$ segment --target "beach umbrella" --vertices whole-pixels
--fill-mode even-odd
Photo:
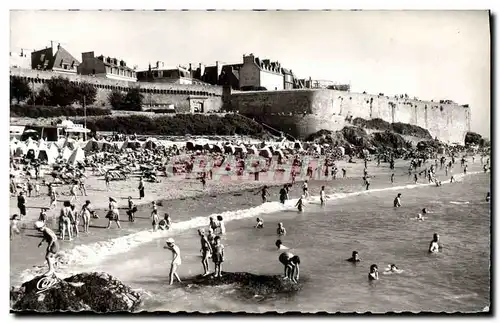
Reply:
[[[68,160],[68,164],[73,165],[74,165],[79,162],[83,162],[85,158],[85,154],[82,148],[80,147],[75,148],[72,153]]]

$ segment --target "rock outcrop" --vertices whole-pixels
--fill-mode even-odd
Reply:
[[[104,273],[83,273],[72,276],[65,279],[56,279],[55,283],[47,289],[43,288],[42,275],[26,282],[19,288],[12,287],[10,293],[10,302],[12,311],[29,311],[44,312],[67,311],[86,311],[103,312],[132,311],[137,310],[141,302],[141,295],[122,283],[111,275]]]
[[[296,284],[287,279],[283,279],[283,277],[278,275],[259,275],[243,272],[238,272],[234,273],[230,272],[223,272],[222,277],[204,276],[197,276],[190,279],[183,280],[184,283],[190,285],[192,284],[200,286],[216,286],[233,284],[237,286],[238,291],[250,298],[258,295],[265,298],[279,294],[291,294],[301,290],[301,283]]]

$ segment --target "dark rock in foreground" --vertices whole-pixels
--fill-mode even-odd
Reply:
[[[141,303],[141,295],[122,283],[112,276],[105,273],[83,273],[72,276],[63,280],[58,279],[54,285],[46,290],[39,290],[40,285],[39,281],[44,277],[40,276],[26,282],[19,288],[12,287],[10,293],[10,299],[11,309],[15,311],[32,311],[43,312],[66,311],[88,311],[103,312],[132,311],[136,310]]]
[[[192,278],[183,280],[184,283],[190,285],[192,284],[200,286],[215,286],[233,284],[237,285],[240,291],[250,297],[257,295],[266,297],[278,294],[291,294],[300,290],[301,287],[300,280],[298,284],[294,283],[287,279],[283,279],[283,277],[278,275],[259,275],[243,272],[234,273],[230,272],[223,272],[221,277],[214,277],[211,275],[204,277],[200,275]]]

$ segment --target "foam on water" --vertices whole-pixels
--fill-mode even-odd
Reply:
[[[153,232],[152,230],[147,230],[104,241],[94,243],[86,245],[79,245],[71,249],[61,251],[58,255],[58,264],[57,273],[59,277],[63,278],[68,277],[79,272],[76,267],[94,265],[100,262],[110,256],[125,253],[143,244],[148,243],[154,240],[174,235],[183,231],[197,228],[207,226],[209,216],[204,217],[196,217],[189,220],[171,224],[170,230]],[[255,217],[259,215],[294,209],[298,199],[287,200],[286,205],[276,202],[268,202],[252,208],[226,212],[209,215],[215,217],[219,215],[222,216],[225,222],[236,220]],[[433,183],[422,183],[367,190],[349,193],[337,193],[328,195],[328,200],[335,200],[377,192],[399,190],[436,185]],[[46,271],[46,266],[37,266],[23,271],[20,275],[21,281],[26,281],[42,274]],[[319,196],[311,196],[307,198],[306,204],[312,202],[319,202]],[[456,175],[456,182],[463,180],[464,174]],[[471,172],[467,175],[477,174],[482,172]],[[448,184],[448,182],[442,184]]]

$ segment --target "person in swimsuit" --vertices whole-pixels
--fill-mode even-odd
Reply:
[[[17,205],[19,209],[21,218],[24,216],[26,216],[26,200],[24,195],[24,191],[20,191],[18,198],[18,202]]]
[[[275,244],[279,251],[280,250],[288,250],[289,248],[283,245],[282,241],[279,239],[277,240],[276,240]]]
[[[320,200],[321,206],[324,206],[325,204],[325,197],[326,199],[325,192],[325,186],[323,186],[321,187],[320,196]]]
[[[111,222],[114,221],[117,225],[117,226],[120,230],[121,228],[119,220],[119,213],[118,208],[116,204],[117,203],[115,199],[111,197],[109,197],[109,206],[108,204],[109,209],[106,217],[108,218],[108,225],[106,229],[109,229],[111,225]]]
[[[158,210],[155,207],[151,213],[152,221],[153,232],[156,232],[158,228],[159,222]]]
[[[60,213],[59,221],[60,225],[59,225],[61,237],[61,241],[65,239],[65,235],[67,232],[69,240],[70,241],[72,241],[71,226],[71,205],[69,201],[64,201],[63,206]]]
[[[353,263],[357,263],[361,261],[361,259],[359,257],[359,253],[357,251],[353,251],[352,254],[351,258],[347,259],[346,261]]]
[[[491,193],[489,191],[486,195],[486,200],[485,198],[486,202],[490,202],[491,197]]]
[[[308,190],[308,182],[306,179],[303,185],[303,194],[305,197],[306,199],[309,195]]]
[[[222,277],[222,264],[224,260],[224,247],[221,243],[221,238],[217,235],[214,240],[214,244],[212,256],[212,261],[214,262],[215,268],[214,273],[214,277]]]
[[[304,210],[304,195],[302,195],[297,202],[295,206],[296,208],[297,206],[298,212],[302,213]]]
[[[429,246],[429,253],[438,253],[439,251],[439,235],[435,233],[431,242]]]
[[[88,231],[90,223],[91,212],[90,207],[91,202],[90,200],[86,200],[85,204],[82,207],[80,213],[81,219],[82,217],[83,227],[83,232],[87,233],[90,231]]]
[[[262,229],[264,224],[263,225],[263,220],[261,218],[257,218],[257,225],[256,223],[255,228],[260,229]]]
[[[135,212],[137,212],[137,208],[134,203],[131,196],[129,196],[128,199],[128,207],[127,214],[129,218],[129,222],[135,222]]]
[[[45,240],[48,244],[45,257],[48,265],[48,271],[43,276],[50,276],[55,274],[55,270],[54,266],[56,254],[59,252],[59,245],[57,240],[57,236],[55,234],[51,229],[47,228],[45,224],[40,221],[35,222],[35,227],[38,231],[42,233],[43,237],[41,241],[38,245],[38,249],[42,245]]]
[[[217,221],[219,230],[219,235],[224,235],[226,232],[225,224],[223,220],[222,216],[218,215],[217,217]]]
[[[198,229],[198,233],[200,237],[201,248],[202,260],[202,264],[204,271],[203,277],[209,275],[209,263],[208,261],[209,257],[212,253],[212,247],[209,242],[207,238],[203,229]]]
[[[391,184],[395,183],[394,182],[394,179],[395,175],[393,172],[391,175]]]
[[[265,184],[264,187],[256,193],[254,194],[256,195],[260,193],[261,193],[262,203],[266,203],[267,201],[267,197],[271,195],[270,194],[268,191],[268,188]]]
[[[376,280],[380,279],[379,278],[378,268],[376,264],[372,264],[370,267],[370,271],[368,275],[368,279],[371,281]]]
[[[138,187],[139,191],[140,199],[142,200],[145,196],[145,189],[144,182],[142,177],[140,177],[140,182]]]
[[[398,193],[396,198],[395,198],[393,203],[394,207],[401,207],[401,195],[403,194],[399,193]]]
[[[210,244],[212,248],[213,251],[215,243],[215,238],[216,236],[212,228],[209,228],[208,230],[207,239]],[[209,258],[213,257],[211,256],[213,255],[209,255]]]
[[[40,195],[40,185],[37,181],[35,184],[35,194],[38,198]]]
[[[159,227],[161,230],[168,230],[170,228],[171,224],[171,219],[169,214],[165,212],[164,217],[161,221],[160,220]]]
[[[279,260],[284,266],[284,277],[285,279],[289,279],[294,282],[297,283],[299,278],[299,272],[300,258],[297,256],[295,256],[289,252],[284,252],[279,256]]]
[[[39,218],[38,220],[44,223],[46,223],[48,219],[48,216],[46,210],[47,212],[47,208],[41,208],[40,211]]]
[[[283,223],[279,223],[278,226],[277,231],[277,235],[280,236],[285,236],[286,234],[286,230],[283,225]]]
[[[387,267],[387,269],[382,273],[386,275],[395,273],[398,274],[403,272],[403,270],[401,270],[394,264],[392,264]]]
[[[218,227],[218,223],[215,221],[214,217],[211,216],[209,219],[210,223],[209,222],[209,226],[214,232],[216,231]]]
[[[57,193],[55,187],[51,184],[48,185],[50,200],[50,204],[49,209],[51,209],[57,207]]]
[[[164,249],[168,249],[172,251],[172,259],[170,272],[169,276],[170,280],[170,285],[172,285],[175,277],[179,283],[181,281],[177,273],[177,269],[180,264],[181,266],[181,256],[179,247],[175,244],[175,242],[173,238],[168,238],[164,247]]]
[[[20,231],[18,227],[18,224],[20,220],[20,218],[18,214],[14,214],[10,220],[10,240],[12,240],[14,234],[20,234]]]
[[[70,202],[74,202],[72,201],[74,200],[78,201],[77,194],[77,186],[76,182],[72,182],[74,183],[71,186],[70,191],[71,199],[70,197]]]
[[[76,206],[73,204],[72,203],[70,207],[71,211],[71,218],[70,216],[71,222],[71,228],[72,232],[75,237],[78,237],[79,233],[79,228],[78,228],[80,220],[79,215],[80,215],[76,210]]]

